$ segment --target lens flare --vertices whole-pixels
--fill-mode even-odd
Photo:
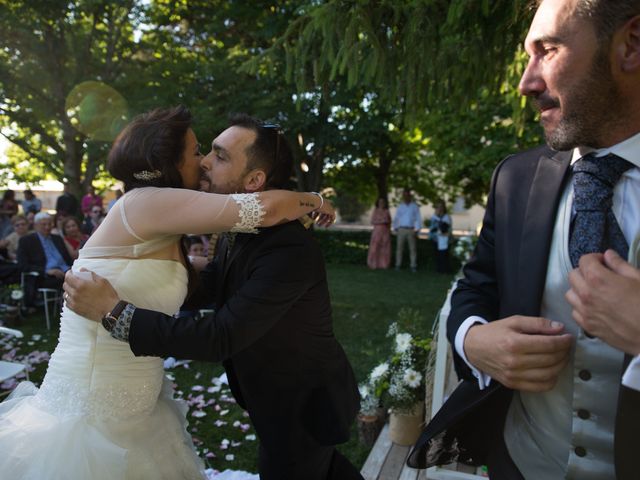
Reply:
[[[118,134],[126,124],[128,119],[128,105],[123,96],[113,88],[100,81],[86,81],[75,86],[66,98],[65,107],[72,126],[92,140],[105,141],[113,141]]]

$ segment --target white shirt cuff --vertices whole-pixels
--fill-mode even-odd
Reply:
[[[484,324],[488,323],[486,320],[478,316],[470,316],[460,326],[455,337],[455,349],[458,354],[470,368],[473,374],[478,380],[478,384],[480,391],[487,387],[488,387],[491,381],[491,377],[474,367],[468,360],[464,351],[464,342],[469,328],[476,324]],[[640,363],[639,366],[639,375],[638,379],[640,380]]]
[[[627,368],[622,378],[622,384],[627,387],[636,390],[640,391],[640,356],[637,356],[632,359]]]

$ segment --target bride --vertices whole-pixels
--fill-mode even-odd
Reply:
[[[186,428],[186,405],[173,398],[172,388],[164,377],[162,359],[155,357],[134,357],[127,343],[116,341],[100,325],[77,315],[65,306],[62,312],[59,340],[40,389],[28,382],[22,382],[0,407],[0,470],[3,479],[109,480],[118,479],[202,479],[204,466],[196,454]],[[318,210],[320,223],[327,224],[334,220],[333,208],[317,194],[282,191],[269,191],[256,194],[219,195],[194,191],[201,181],[200,154],[195,134],[190,128],[191,116],[185,107],[155,110],[134,119],[117,138],[110,153],[108,167],[111,174],[125,184],[126,193],[114,206],[81,251],[73,267],[74,273],[83,267],[106,277],[114,286],[120,297],[139,306],[172,314],[181,306],[191,285],[192,270],[181,247],[181,233],[199,234],[226,231],[257,232],[256,227],[267,227]],[[122,151],[130,153],[123,159]]]

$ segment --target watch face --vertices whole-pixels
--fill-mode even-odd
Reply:
[[[112,316],[106,316],[102,318],[102,324],[105,329],[110,332],[113,330],[116,324],[116,319]]]

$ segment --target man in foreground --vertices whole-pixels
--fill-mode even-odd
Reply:
[[[637,479],[637,432],[640,427],[640,382],[623,377],[632,355],[639,354],[600,330],[589,331],[589,323],[574,320],[577,302],[565,299],[571,271],[589,260],[588,255],[611,249],[627,259],[629,245],[640,230],[640,0],[541,0],[524,44],[530,59],[520,83],[521,93],[531,97],[538,107],[548,146],[508,157],[495,169],[483,227],[476,250],[454,294],[447,328],[459,376],[464,380],[424,431],[408,463],[421,467],[456,460],[476,464],[488,463],[491,479]],[[590,298],[589,289],[603,285],[580,284],[582,298]]]

